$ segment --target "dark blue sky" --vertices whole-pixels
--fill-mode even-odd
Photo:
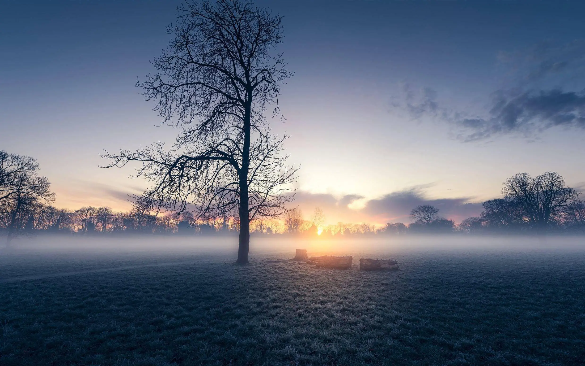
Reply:
[[[499,196],[502,181],[519,171],[537,174],[550,170],[560,172],[571,186],[581,186],[585,181],[582,161],[585,132],[585,98],[582,93],[585,87],[585,1],[390,1],[263,0],[256,3],[284,16],[285,39],[281,49],[295,74],[279,98],[287,123],[276,122],[276,130],[292,135],[286,146],[294,163],[301,164],[300,178],[301,204],[308,210],[320,204],[331,220],[386,220],[400,218],[404,212],[390,197],[410,198],[412,203],[444,199],[444,211],[453,217],[470,214],[465,204]],[[131,0],[0,1],[0,149],[37,157],[44,173],[54,185],[58,206],[74,208],[90,204],[126,208],[125,193],[138,192],[145,183],[127,178],[132,169],[116,171],[98,169],[102,150],[134,149],[157,140],[171,140],[177,131],[169,127],[157,127],[159,119],[134,85],[137,79],[153,71],[149,61],[158,56],[169,40],[165,27],[174,20],[179,1]],[[348,209],[342,198],[349,194],[356,199]]]

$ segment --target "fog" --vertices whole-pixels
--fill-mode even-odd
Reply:
[[[309,256],[322,255],[351,255],[359,257],[388,257],[408,253],[432,253],[437,252],[468,253],[545,252],[585,251],[585,237],[552,236],[534,237],[508,236],[478,237],[457,235],[459,236],[410,236],[396,237],[325,239],[320,238],[252,237],[250,247],[250,260],[272,256],[293,257],[296,249],[307,249]],[[11,249],[0,245],[0,257],[8,258],[14,256],[33,255],[37,257],[45,255],[79,255],[83,256],[112,255],[130,256],[134,255],[163,256],[199,255],[204,256],[214,255],[237,258],[238,236],[219,237],[142,236],[122,237],[36,236],[38,237],[22,237],[14,240]]]

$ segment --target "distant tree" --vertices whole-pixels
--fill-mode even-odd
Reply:
[[[420,224],[429,224],[435,220],[439,218],[438,215],[439,210],[433,206],[427,205],[422,205],[417,207],[411,211],[410,215],[413,219],[415,223]]]
[[[293,209],[289,210],[285,213],[285,229],[287,233],[299,233],[303,224],[303,219],[301,210],[298,207]]]
[[[442,218],[438,218],[427,224],[426,223],[427,229],[427,231],[438,233],[448,233],[453,231],[455,227],[455,225],[454,221],[448,219]]]
[[[205,220],[207,221],[200,222],[198,223],[196,228],[198,232],[198,234],[203,235],[212,235],[217,233],[216,229],[212,222],[209,220]]]
[[[552,172],[548,172],[533,178],[526,173],[520,173],[506,180],[502,191],[506,199],[515,203],[519,206],[524,216],[532,227],[540,231],[545,229],[550,226],[565,207],[570,204],[576,201],[578,197],[578,193],[575,189],[565,186],[564,180],[558,173]]]
[[[520,229],[525,224],[524,215],[520,206],[516,201],[508,199],[494,199],[483,202],[483,210],[480,216],[484,223],[488,231],[493,231],[508,232]]]
[[[317,234],[318,235],[323,232],[324,228],[325,217],[322,210],[318,206],[314,212],[310,220],[303,223],[301,230],[304,234],[313,235]]]
[[[50,184],[47,178],[38,175],[39,167],[35,159],[27,156],[21,156],[0,151],[0,208],[3,212],[1,215],[6,217],[7,227],[7,246],[10,246],[12,240],[18,233],[26,228],[30,230],[34,229],[34,212],[38,210],[38,206],[42,204],[54,201],[54,194],[50,190]]]
[[[134,226],[134,231],[137,233],[147,234],[151,234],[155,233],[157,224],[157,216],[150,214],[150,212],[142,206],[135,204],[129,215],[131,219]]]
[[[124,165],[130,161],[143,162],[138,174],[154,182],[154,187],[144,192],[143,201],[157,209],[183,211],[189,203],[196,207],[198,218],[233,217],[238,216],[240,229],[238,263],[248,263],[250,221],[256,218],[280,215],[284,210],[284,204],[293,198],[286,194],[295,178],[295,169],[285,167],[286,157],[281,155],[283,138],[274,138],[264,115],[269,106],[275,106],[273,115],[278,113],[278,99],[281,84],[292,74],[286,70],[282,55],[274,53],[274,49],[282,40],[281,16],[275,16],[245,0],[219,0],[212,2],[204,0],[200,2],[188,1],[180,10],[178,21],[170,31],[175,36],[167,50],[153,63],[158,72],[137,85],[143,88],[147,100],[158,100],[155,108],[168,124],[183,126],[183,132],[170,150],[166,151],[162,143],[135,152],[123,151],[116,155],[106,154],[114,161],[107,167]]]
[[[397,235],[404,235],[407,231],[408,229],[406,225],[402,223],[388,223],[382,230],[382,232],[386,234]]]
[[[178,234],[183,235],[188,235],[194,232],[194,231],[189,222],[187,221],[180,221],[178,224]]]
[[[367,235],[375,233],[375,227],[369,224],[365,223],[360,223],[357,229],[359,233],[363,235]]]
[[[51,232],[68,231],[73,231],[72,225],[73,223],[72,218],[72,214],[70,211],[63,209],[58,209],[50,205],[42,204],[38,204],[31,210],[27,225],[28,224],[34,230],[38,230]]]
[[[0,202],[4,197],[4,190],[9,180],[10,169],[12,165],[10,161],[11,159],[10,154],[3,150],[0,150]]]
[[[575,230],[585,231],[585,202],[580,200],[579,201],[575,201],[565,206],[562,211],[561,216],[561,222],[563,226],[568,229]]]
[[[95,221],[97,212],[97,208],[90,206],[86,206],[88,207],[83,207],[79,209],[74,212],[75,219],[80,231],[84,233],[94,233],[96,225]]]
[[[127,215],[123,212],[118,212],[113,214],[111,218],[111,228],[112,232],[119,233],[123,233],[125,230],[125,226],[124,221]]]
[[[179,221],[177,226],[178,234],[183,235],[189,235],[194,233],[195,231],[192,225],[195,221],[193,214],[189,211],[185,211],[177,214],[177,220]]]
[[[24,175],[31,174],[31,172],[35,172],[39,169],[38,164],[34,158],[26,156],[22,156],[14,154],[10,154],[0,149],[0,202],[5,201],[13,197],[17,194],[18,188],[22,182],[21,179]]]
[[[137,231],[138,229],[138,224],[137,220],[132,213],[127,213],[123,216],[122,220],[123,230],[127,233],[132,233]]]
[[[155,233],[168,235],[173,233],[178,229],[172,214],[168,214],[160,215],[160,214],[156,216],[155,227]]]
[[[484,226],[485,220],[480,217],[471,217],[462,221],[458,226],[459,231],[466,233],[476,233],[480,232],[484,230]]]
[[[49,205],[49,209],[47,212],[47,222],[51,224],[47,229],[54,232],[63,232],[61,231],[69,232],[73,232],[73,214],[71,211],[64,209],[57,209]]]
[[[98,209],[97,207],[95,214],[96,224],[99,224],[100,228],[100,231],[103,233],[107,231],[108,224],[111,220],[113,216],[113,213],[110,207],[100,207]]]
[[[269,229],[267,220],[263,219],[258,219],[254,221],[255,227],[254,231],[259,234],[262,234],[267,233],[268,229]]]
[[[321,208],[317,207],[315,210],[311,220],[313,225],[317,228],[318,228],[323,226],[325,221],[325,217],[323,212]]]

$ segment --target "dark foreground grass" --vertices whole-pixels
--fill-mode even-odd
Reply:
[[[46,259],[36,264],[54,276],[43,278],[34,262],[4,262],[4,276],[0,278],[0,365],[302,365],[306,364],[325,365],[436,365],[492,364],[497,365],[585,365],[585,254],[576,252],[565,254],[460,254],[454,253],[412,254],[399,256],[402,270],[395,272],[361,272],[356,269],[345,271],[322,269],[294,262],[257,259],[249,266],[235,266],[226,259],[204,259],[186,256],[129,260],[87,259],[87,266],[78,258],[73,265],[63,260],[48,267]],[[17,280],[19,271],[32,278]],[[94,271],[100,268],[118,269],[110,271]]]

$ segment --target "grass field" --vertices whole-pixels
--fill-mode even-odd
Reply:
[[[402,270],[393,272],[361,272],[356,268],[346,271],[322,269],[285,260],[293,255],[256,255],[249,266],[232,265],[233,257],[189,252],[164,254],[160,252],[115,254],[13,254],[0,257],[0,365],[362,365],[454,365],[477,364],[508,365],[585,365],[585,251],[484,251],[460,251],[402,252],[389,256],[399,260]]]

